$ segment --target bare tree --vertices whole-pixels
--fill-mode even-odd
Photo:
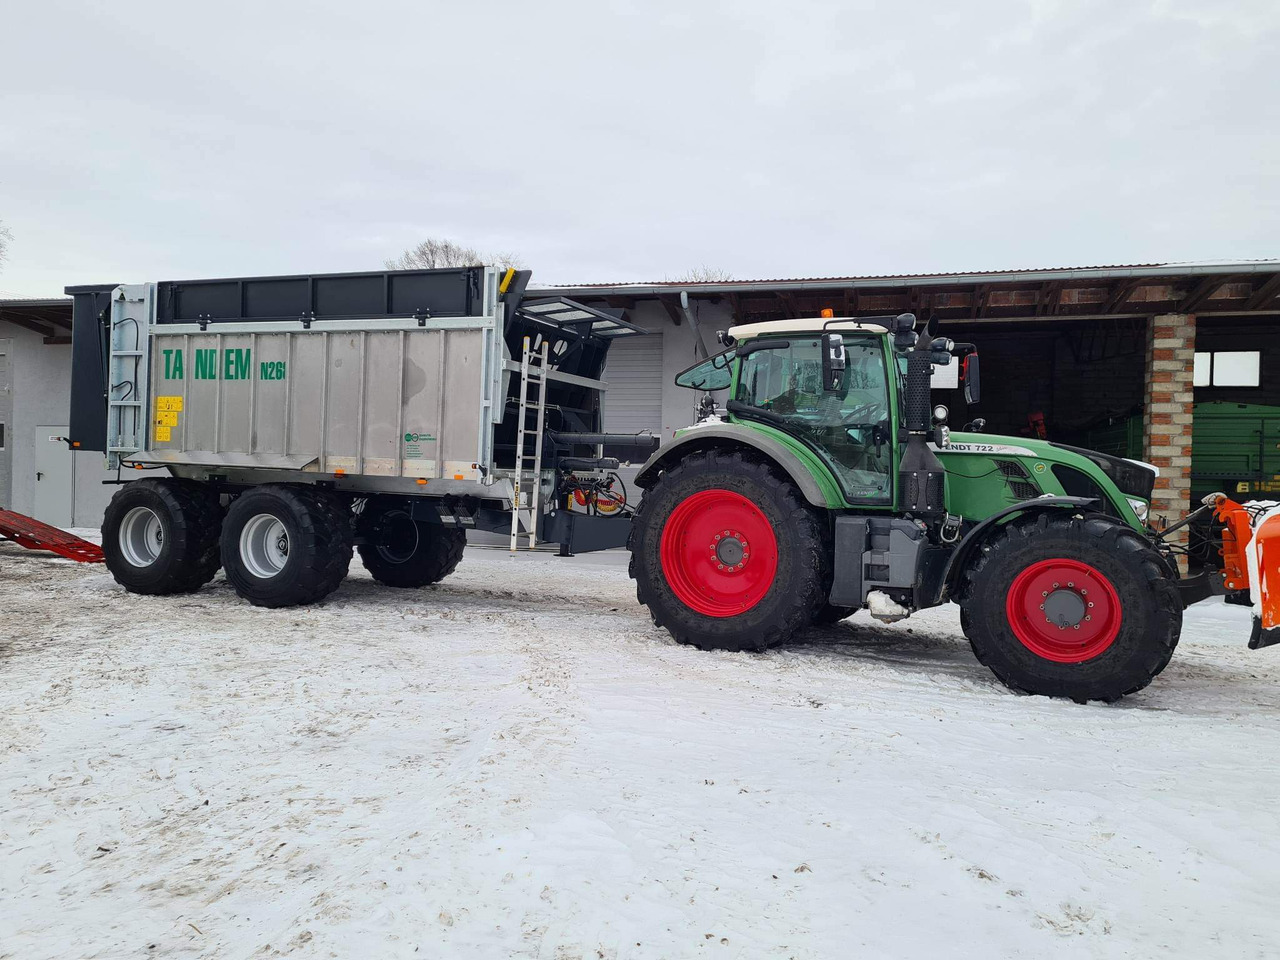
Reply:
[[[3,222],[0,222],[0,264],[3,264],[6,258],[9,245],[13,238],[11,232],[4,226]]]
[[[519,257],[510,253],[483,254],[475,248],[459,244],[447,239],[430,238],[409,249],[399,256],[385,261],[386,268],[392,270],[433,269],[470,266],[488,264],[519,268],[523,265]]]
[[[669,280],[679,282],[701,283],[708,282],[726,282],[734,279],[730,271],[715,267],[708,266],[704,264],[688,270],[676,276],[666,278]]]

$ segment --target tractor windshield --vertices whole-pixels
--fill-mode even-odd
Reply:
[[[879,336],[845,336],[846,372],[838,392],[823,391],[822,353],[819,338],[788,338],[788,347],[756,350],[742,358],[736,397],[740,405],[760,410],[762,420],[785,424],[785,428],[817,452],[835,473],[849,502],[887,502],[891,497],[892,445],[886,364]]]

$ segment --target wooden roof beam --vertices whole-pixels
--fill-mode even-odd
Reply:
[[[56,329],[22,315],[10,311],[0,312],[0,319],[39,334],[46,338],[51,338],[57,336]]]
[[[1176,309],[1181,314],[1192,314],[1202,306],[1210,297],[1214,293],[1225,284],[1230,282],[1235,278],[1228,276],[1208,277],[1199,283],[1188,295],[1178,302]]]
[[[1037,306],[1036,313],[1038,317],[1056,312],[1057,306],[1060,299],[1063,286],[1063,281],[1046,281],[1041,287],[1037,297]]]
[[[1277,273],[1262,285],[1250,298],[1244,309],[1249,311],[1261,309],[1278,296],[1280,296],[1280,273]]]
[[[1111,295],[1103,306],[1102,313],[1111,313],[1129,299],[1139,286],[1143,285],[1144,281],[1140,280],[1131,280],[1118,282]]]
[[[667,296],[660,296],[659,301],[663,306],[674,325],[679,326],[683,320],[683,314],[679,307],[678,298]]]
[[[991,288],[989,284],[981,284],[976,287],[971,295],[970,315],[970,319],[976,319],[985,308],[989,292]]]

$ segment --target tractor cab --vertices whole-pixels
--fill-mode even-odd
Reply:
[[[747,422],[803,445],[829,472],[846,503],[890,505],[893,494],[893,423],[895,418],[897,373],[886,343],[886,326],[849,320],[832,320],[825,329],[815,329],[812,320],[788,320],[747,325],[734,330],[736,346],[681,373],[675,383],[705,390],[729,389],[725,408],[731,420]]]

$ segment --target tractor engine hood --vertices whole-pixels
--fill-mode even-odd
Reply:
[[[1088,459],[1098,466],[1113,482],[1122,493],[1150,501],[1153,492],[1155,481],[1159,475],[1159,469],[1151,464],[1058,443],[1053,443],[1049,445]]]
[[[1159,471],[1154,466],[1089,450],[1032,438],[957,432],[950,435],[950,443],[936,449],[945,464],[954,464],[956,455],[981,456],[998,462],[1020,460],[1024,471],[1010,467],[1012,479],[1024,476],[1044,488],[1040,478],[1047,473],[1052,475],[1065,494],[1101,498],[1113,508],[1104,510],[1126,518],[1132,513],[1137,521],[1145,519],[1145,503],[1149,503]]]

